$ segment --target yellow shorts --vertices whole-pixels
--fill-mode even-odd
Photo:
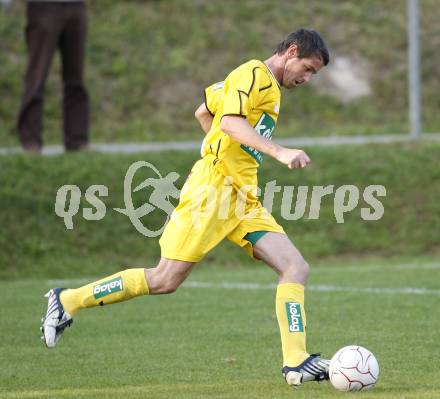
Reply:
[[[240,197],[228,178],[219,173],[214,166],[211,158],[207,157],[196,162],[182,190],[179,202],[163,232],[160,241],[162,256],[166,258],[192,262],[198,262],[223,239],[227,238],[246,250],[249,255],[253,258],[253,249],[251,243],[244,238],[246,234],[258,231],[266,231],[284,233],[283,229],[263,206],[259,201],[250,203]]]

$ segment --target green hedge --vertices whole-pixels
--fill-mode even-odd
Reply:
[[[135,230],[126,216],[116,212],[112,208],[124,208],[123,181],[127,169],[136,160],[146,160],[153,164],[164,174],[177,170],[181,176],[177,183],[181,186],[197,155],[191,152],[185,153],[168,152],[160,154],[116,155],[78,154],[49,157],[10,156],[1,158],[0,177],[0,249],[0,277],[76,276],[93,275],[135,265],[146,266],[155,264],[160,254],[157,238],[145,238]],[[333,212],[334,195],[323,198],[319,220],[309,220],[307,216],[297,221],[287,221],[280,217],[280,194],[276,194],[273,213],[308,260],[324,259],[331,257],[376,255],[381,256],[417,256],[438,251],[440,240],[440,166],[438,159],[440,143],[421,144],[352,146],[333,148],[311,148],[307,151],[313,160],[312,166],[300,171],[291,171],[271,159],[263,163],[260,178],[260,187],[275,179],[280,186],[292,185],[296,186],[356,185],[361,191],[370,184],[385,185],[387,196],[380,199],[385,209],[384,217],[377,221],[363,221],[359,209],[367,205],[362,198],[358,207],[345,215],[345,223],[337,224]],[[74,230],[67,230],[62,219],[55,214],[54,205],[58,188],[66,184],[77,184],[83,193],[79,213],[73,217]],[[106,217],[99,221],[86,221],[82,216],[82,207],[91,207],[84,198],[85,189],[93,184],[105,184],[109,190],[109,196],[103,199],[107,207]],[[246,263],[246,255],[231,244],[221,244],[220,248],[207,256],[206,261],[225,264]],[[165,213],[156,210],[142,220],[151,228],[160,227]],[[138,192],[135,196],[135,207],[145,203],[149,193]],[[144,177],[139,171],[135,183]]]

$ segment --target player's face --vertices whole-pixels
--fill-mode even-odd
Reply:
[[[323,67],[323,63],[321,58],[315,55],[310,57],[300,58],[296,56],[296,53],[286,55],[288,56],[285,64],[282,82],[282,86],[289,89],[294,88],[302,84],[309,82],[314,74],[315,74]]]

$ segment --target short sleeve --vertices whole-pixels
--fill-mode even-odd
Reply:
[[[235,115],[247,117],[251,110],[257,106],[262,97],[261,92],[266,88],[270,87],[272,83],[266,72],[261,67],[248,63],[241,66],[229,74],[224,83],[224,92],[222,116],[229,115]]]
[[[213,116],[215,115],[223,99],[223,92],[224,82],[222,81],[214,84],[206,88],[204,92],[205,105],[209,113]]]

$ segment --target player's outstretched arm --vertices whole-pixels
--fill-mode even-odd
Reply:
[[[208,133],[211,127],[213,119],[213,117],[206,107],[205,103],[202,103],[197,109],[195,112],[195,116],[205,133]]]
[[[311,161],[307,154],[303,150],[286,148],[266,138],[259,135],[249,124],[245,118],[239,116],[225,115],[221,121],[221,130],[242,144],[249,146],[274,158],[286,165],[291,169],[299,168],[303,168],[308,165]]]

